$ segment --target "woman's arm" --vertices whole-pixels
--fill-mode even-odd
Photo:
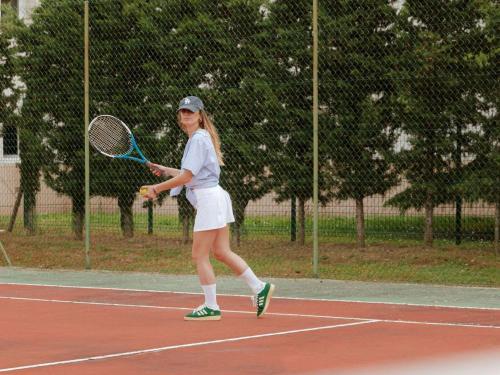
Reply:
[[[172,177],[178,176],[182,171],[181,170],[169,167],[165,167],[165,172],[167,176],[171,176]]]
[[[157,194],[158,194],[164,191],[169,190],[176,187],[184,185],[190,182],[193,176],[190,170],[182,170],[178,175],[168,180],[155,185],[153,185],[154,190],[156,190]]]
[[[158,164],[152,163],[148,163],[148,167],[149,167],[151,172],[157,176],[170,177],[168,176],[174,177],[180,174],[181,170],[173,168],[163,166]]]
[[[191,171],[187,170],[182,170],[179,174],[172,178],[168,180],[155,185],[146,185],[141,187],[141,192],[143,189],[147,189],[147,194],[143,194],[143,197],[147,199],[154,199],[159,194],[164,191],[169,190],[176,187],[184,185],[190,182],[193,176]]]

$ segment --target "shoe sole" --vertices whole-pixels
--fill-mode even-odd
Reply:
[[[270,288],[268,295],[266,299],[266,302],[264,307],[263,310],[259,316],[258,314],[258,318],[262,317],[265,313],[266,312],[273,294],[273,293],[275,289],[275,285],[273,284],[269,284],[271,285]]]
[[[221,320],[221,316],[219,315],[220,316],[215,316],[197,317],[184,317],[184,320],[189,321],[202,321],[200,320],[207,321],[216,321]]]

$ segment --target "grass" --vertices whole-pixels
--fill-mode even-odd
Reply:
[[[374,240],[419,240],[423,237],[424,219],[420,216],[403,215],[397,216],[368,215],[365,220],[365,229],[367,238]],[[243,235],[268,234],[289,238],[290,228],[290,219],[285,216],[269,216],[250,216],[246,217],[243,229]],[[494,234],[494,217],[468,216],[462,218],[462,236],[463,240],[482,241],[492,241]],[[334,216],[321,216],[319,222],[319,233],[322,238],[327,239],[349,236],[353,237],[356,233],[356,223],[354,217]],[[37,215],[37,224],[41,231],[47,228],[71,228],[71,215],[67,213],[51,213]],[[435,216],[433,226],[434,238],[438,240],[455,240],[455,224],[453,216]],[[179,221],[176,215],[155,214],[153,220],[155,232],[179,232]],[[120,227],[120,218],[118,213],[95,213],[91,215],[92,227],[105,228],[116,230]],[[145,232],[147,227],[147,213],[143,212],[134,214],[134,222],[136,230]],[[0,216],[0,227],[7,227],[9,216]],[[306,221],[306,233],[310,235],[312,231],[312,221],[309,217]]]
[[[320,241],[319,273],[321,278],[345,280],[429,283],[435,284],[487,286],[500,287],[500,276],[498,259],[494,254],[492,244],[484,242],[466,242],[459,247],[446,240],[436,241],[434,248],[424,248],[419,241],[411,239],[383,239],[371,238],[365,248],[361,249],[356,247],[350,234]],[[175,274],[195,274],[195,269],[191,263],[190,244],[182,244],[177,233],[165,231],[153,236],[137,231],[133,239],[124,239],[118,231],[95,229],[92,234],[91,259],[93,269],[104,270],[151,272]],[[83,242],[75,240],[69,230],[55,227],[51,230],[46,228],[38,234],[30,236],[18,231],[11,233],[2,233],[1,238],[14,266],[48,269],[84,269],[85,259]],[[312,277],[312,247],[310,243],[302,246],[290,242],[285,235],[252,233],[245,236],[240,247],[233,247],[254,269],[257,274],[264,276],[301,278]],[[218,275],[229,275],[230,271],[223,264],[213,261],[215,269]],[[162,223],[177,228],[176,221]],[[0,258],[0,264],[5,265],[5,260]]]

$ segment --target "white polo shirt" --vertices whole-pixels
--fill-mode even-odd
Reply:
[[[186,195],[191,204],[196,207],[196,199],[192,191],[194,189],[209,188],[219,185],[220,168],[214,146],[209,133],[204,129],[198,129],[189,139],[185,147],[181,164],[181,169],[190,171],[194,176],[189,183],[185,185],[187,189]],[[182,190],[183,185],[170,190],[170,196],[178,196]]]

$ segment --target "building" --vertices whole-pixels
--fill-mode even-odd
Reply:
[[[0,190],[3,194],[0,194],[0,213],[4,214],[10,211],[16,196],[19,183],[19,175],[16,166],[20,161],[19,154],[19,143],[17,129],[9,124],[0,124],[2,130],[0,133]],[[10,5],[15,11],[20,19],[28,23],[31,22],[31,17],[33,10],[40,2],[40,0],[0,0],[2,5]],[[1,21],[1,7],[0,9],[0,23]]]
[[[2,131],[0,134],[0,164],[5,165],[15,165],[19,160],[18,153],[19,153],[17,129],[14,127],[7,124],[0,124],[2,127]],[[19,18],[29,23],[31,20],[31,15],[35,7],[39,4],[40,0],[0,0],[2,5],[8,5],[12,6],[18,15]],[[1,12],[0,14],[0,21],[1,19]]]

